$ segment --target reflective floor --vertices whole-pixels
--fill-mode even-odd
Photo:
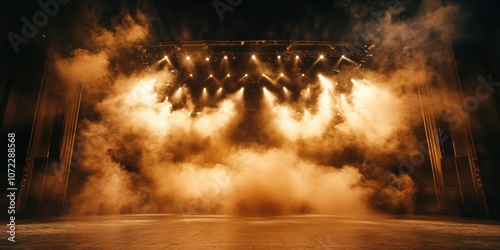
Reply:
[[[320,216],[316,215],[255,218],[249,218],[218,216],[142,215],[125,215],[119,216],[73,217],[17,221],[16,243],[8,243],[6,232],[0,244],[0,249],[174,249],[441,249],[500,249],[500,222],[495,221],[456,219],[443,217],[408,217],[404,218],[384,217],[374,217],[366,218],[339,216]]]

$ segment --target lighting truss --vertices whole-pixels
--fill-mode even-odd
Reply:
[[[273,58],[278,56],[286,60],[297,57],[304,59],[310,59],[317,58],[321,55],[325,58],[339,58],[344,55],[360,63],[360,65],[366,65],[370,63],[370,59],[372,55],[373,44],[368,45],[354,42],[311,41],[260,40],[222,41],[200,41],[192,41],[162,42],[154,44],[140,44],[135,46],[138,58],[143,66],[147,68],[156,61],[167,56],[170,58],[179,58],[189,56],[194,59],[206,60],[207,56],[216,60],[220,60],[225,57],[249,57],[255,55],[261,58]]]

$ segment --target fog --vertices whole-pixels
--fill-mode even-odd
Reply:
[[[352,33],[345,36],[356,39],[359,34],[371,35],[378,50],[377,71],[362,71],[352,82],[352,92],[338,92],[335,87],[340,79],[330,76],[319,76],[309,89],[303,88],[297,101],[280,101],[275,92],[263,90],[259,112],[249,113],[240,92],[230,93],[216,101],[217,105],[205,108],[196,115],[195,98],[182,83],[172,83],[181,86],[174,95],[164,98],[156,92],[167,82],[175,81],[167,67],[160,70],[136,71],[125,70],[120,52],[132,49],[130,45],[151,40],[151,22],[140,9],[131,14],[123,10],[114,18],[111,26],[100,26],[95,20],[96,10],[86,10],[93,14],[84,15],[88,20],[83,27],[89,36],[71,54],[57,56],[56,65],[61,79],[68,84],[84,83],[84,102],[87,109],[79,124],[74,156],[75,167],[72,173],[79,176],[82,186],[70,187],[73,191],[69,204],[69,213],[79,214],[156,213],[256,215],[273,215],[307,213],[334,214],[372,214],[382,212],[412,213],[414,209],[416,186],[410,175],[395,170],[401,156],[418,149],[413,129],[421,123],[420,100],[414,86],[429,84],[433,76],[425,49],[435,31],[447,39],[452,39],[451,35],[458,10],[455,6],[432,5],[424,2],[415,16],[404,20],[397,20],[391,16],[399,13],[397,9],[390,9],[376,25],[361,18],[351,23]],[[184,109],[174,109],[172,102],[181,97],[185,99]],[[411,57],[401,56],[407,50],[413,50]],[[353,4],[348,11],[355,11],[358,6]],[[253,126],[242,126],[251,119]]]

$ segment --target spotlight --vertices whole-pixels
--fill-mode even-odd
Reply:
[[[282,77],[285,75],[282,73],[279,75]]]
[[[209,61],[209,57],[205,57],[207,58],[204,60]]]
[[[279,55],[276,57],[279,59],[281,59],[281,56]]]
[[[371,45],[366,45],[365,47],[367,51],[373,50],[375,47],[375,45],[373,44],[369,44]]]
[[[223,58],[227,60],[229,58],[227,56],[223,56],[225,57]]]
[[[187,56],[186,59],[189,60],[191,59],[190,56]]]
[[[318,77],[322,77],[322,74],[318,74]]]
[[[248,77],[248,74],[243,75],[246,77]]]
[[[252,55],[252,59],[255,60],[256,58],[256,56],[254,55]]]
[[[344,54],[343,56],[342,54],[341,58],[345,58]]]
[[[213,76],[211,73],[209,77],[212,78]]]
[[[164,60],[168,60],[168,56],[166,56],[165,55]]]
[[[323,59],[325,57],[322,55],[320,55],[320,59]]]
[[[305,74],[302,74],[302,77],[305,77]]]
[[[190,73],[190,77],[193,77],[192,73],[191,75]]]
[[[262,74],[263,77],[266,77],[266,74]]]
[[[294,58],[299,59],[299,55],[298,55]]]
[[[219,91],[222,91],[224,89],[221,87],[220,86]]]
[[[230,74],[228,72],[227,77],[230,77]]]

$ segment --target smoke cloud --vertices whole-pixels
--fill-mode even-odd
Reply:
[[[362,21],[352,23],[352,34],[366,34],[376,42],[382,54],[378,63],[379,72],[360,72],[358,78],[352,80],[352,91],[342,93],[335,90],[338,78],[322,77],[302,92],[296,102],[279,101],[275,93],[264,91],[260,113],[254,117],[256,126],[246,130],[242,123],[248,119],[243,99],[238,92],[228,96],[212,107],[196,110],[194,98],[186,87],[181,87],[169,98],[158,94],[157,90],[176,80],[168,69],[141,71],[128,69],[122,55],[133,44],[144,42],[151,38],[150,22],[141,11],[123,11],[105,28],[94,19],[99,13],[94,9],[89,12],[93,18],[86,22],[87,39],[68,56],[59,56],[56,61],[56,66],[63,81],[71,85],[83,80],[85,86],[84,113],[79,126],[75,157],[79,165],[73,178],[79,178],[80,186],[71,186],[70,214],[156,213],[260,215],[271,215],[305,213],[346,214],[368,214],[378,210],[409,213],[413,212],[416,187],[410,176],[394,172],[399,156],[417,148],[412,130],[421,122],[420,104],[415,88],[416,84],[425,84],[433,77],[425,63],[428,57],[425,53],[413,53],[411,61],[403,60],[401,55],[411,47],[425,46],[433,31],[450,38],[454,26],[450,23],[458,10],[453,6],[430,6],[423,4],[420,11],[413,17],[401,21],[396,18],[402,11],[393,9],[378,19],[377,27],[364,25]],[[184,106],[181,110],[173,107],[178,98],[183,98]],[[357,16],[361,15],[355,5],[352,10]]]

